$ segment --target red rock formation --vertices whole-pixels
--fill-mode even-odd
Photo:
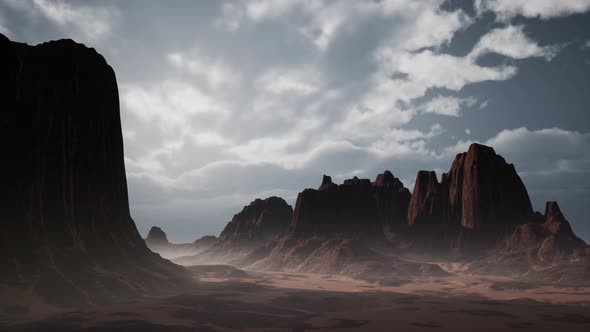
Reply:
[[[435,174],[422,171],[418,173],[408,216],[411,226],[423,220],[453,225],[459,225],[468,230],[489,229],[501,225],[514,225],[526,222],[532,217],[533,211],[527,191],[516,171],[513,164],[509,164],[490,147],[478,144],[472,144],[466,152],[457,155],[449,171],[442,176],[441,183],[437,182]]]
[[[443,207],[443,190],[437,179],[435,171],[419,171],[417,175],[413,194],[409,204],[408,213],[408,221],[410,226],[420,226],[425,227],[439,225],[446,221],[443,217],[445,209]]]
[[[522,274],[533,280],[538,280],[565,283],[586,283],[590,281],[590,257],[589,246],[582,240],[575,236],[569,222],[565,219],[556,202],[547,202],[544,218],[544,222],[539,222],[537,215],[528,223],[518,225],[510,235],[506,237],[503,246],[499,248],[487,258],[473,263],[469,270],[473,273],[498,274],[507,275]]]
[[[150,252],[137,231],[129,212],[117,84],[113,70],[95,50],[69,40],[54,41],[34,46],[12,42],[0,34],[0,99],[2,103],[2,119],[0,123],[0,141],[3,157],[0,175],[0,218],[3,230],[0,234],[0,282],[30,287],[49,302],[61,304],[108,301],[141,293],[158,293],[186,286],[190,277],[187,271]]]
[[[226,226],[219,236],[219,241],[241,241],[252,242],[258,245],[263,244],[275,238],[281,233],[287,229],[291,222],[293,211],[291,207],[281,197],[270,197],[263,200],[257,199],[246,206],[238,214],[234,215],[232,219]]]
[[[483,226],[499,224],[517,224],[522,223],[529,219],[533,213],[532,206],[526,188],[517,173],[513,164],[509,164],[500,156],[496,154],[493,148],[474,143],[469,147],[468,151],[457,156],[450,170],[442,178],[442,185],[448,192],[449,217],[454,221],[458,219],[463,227],[473,230]]]
[[[234,215],[232,219],[226,226],[215,243],[203,252],[174,259],[174,262],[184,265],[211,264],[228,264],[242,266],[244,258],[251,259],[257,255],[252,252],[265,247],[268,243],[287,230],[292,221],[293,209],[281,197],[270,197],[264,200],[257,199],[246,206],[238,213]]]
[[[553,260],[574,254],[577,250],[580,254],[584,254],[584,250],[587,248],[586,243],[575,235],[569,223],[564,216],[556,202],[547,202],[545,213],[545,222],[537,228],[542,228],[544,237],[540,243],[538,253],[538,257],[542,260]],[[537,225],[533,224],[530,226],[534,227]]]
[[[373,185],[373,195],[377,203],[378,215],[381,223],[388,225],[403,225],[407,222],[406,218],[411,197],[411,195],[408,189],[404,187],[403,183],[388,170],[383,173],[378,175]]]
[[[390,170],[378,175],[374,183],[367,179],[360,179],[356,177],[344,181],[342,185],[334,184],[329,176],[324,175],[321,185],[318,190],[306,189],[298,195],[294,212],[293,223],[291,227],[292,232],[304,234],[323,233],[356,233],[365,234],[382,233],[382,224],[402,224],[406,223],[407,208],[411,195],[400,180],[394,177]]]

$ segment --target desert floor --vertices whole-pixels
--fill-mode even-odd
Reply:
[[[225,266],[197,266],[190,268],[200,281],[195,288],[182,295],[159,298],[149,298],[139,301],[106,306],[95,306],[74,310],[48,307],[25,296],[3,290],[1,294],[8,294],[0,302],[0,331],[253,331],[506,331],[590,331],[590,287],[559,287],[535,284],[503,278],[476,276],[456,276],[433,278],[416,278],[385,283],[365,281],[343,276],[291,273],[272,273],[246,272]]]

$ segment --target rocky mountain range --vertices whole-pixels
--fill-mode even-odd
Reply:
[[[263,211],[273,205],[257,199],[235,216],[220,235],[217,243],[200,255],[180,258],[174,261],[186,265],[209,262],[226,263],[251,269],[347,274],[357,276],[374,276],[389,277],[439,275],[446,273],[437,265],[413,262],[406,258],[418,255],[423,258],[467,263],[472,273],[489,273],[506,275],[523,274],[540,276],[538,269],[559,265],[563,271],[583,269],[578,275],[590,279],[588,257],[590,250],[585,242],[577,237],[555,202],[548,202],[545,213],[534,212],[526,189],[513,164],[508,163],[490,147],[473,143],[466,152],[457,155],[448,172],[443,174],[440,183],[434,171],[418,171],[412,194],[389,170],[377,175],[374,181],[354,177],[339,185],[334,183],[330,176],[324,175],[318,189],[306,189],[299,193],[290,219],[290,210],[282,199],[272,198],[284,211],[279,219],[260,222],[268,213]],[[264,228],[268,228],[268,236],[257,236]]]

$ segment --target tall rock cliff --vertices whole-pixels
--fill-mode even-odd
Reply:
[[[113,70],[95,50],[69,40],[54,41],[34,46],[12,42],[0,34],[0,100],[2,104],[0,122],[0,141],[3,158],[0,175],[0,218],[3,230],[0,234],[0,281],[25,286],[35,281],[35,289],[48,301],[67,303],[106,301],[123,296],[168,290],[186,284],[188,275],[185,270],[148,251],[129,213],[117,84]]]
[[[498,225],[513,225],[527,222],[533,215],[533,211],[527,191],[513,164],[509,164],[490,147],[478,144],[472,144],[466,152],[457,155],[449,171],[442,176],[441,183],[437,182],[436,175],[432,172],[420,171],[417,176],[408,216],[411,225],[423,222],[440,222],[460,225],[467,230],[477,230],[481,228],[492,228]]]
[[[395,178],[389,170],[377,176],[375,182],[355,177],[346,180],[340,185],[334,184],[329,176],[324,175],[322,183],[318,189],[306,189],[298,195],[293,217],[291,232],[297,234],[336,234],[340,233],[359,234],[382,234],[384,225],[391,224],[405,224],[408,206],[411,196],[408,190],[399,179]]]
[[[529,222],[534,216],[528,193],[513,164],[509,164],[490,147],[473,143],[466,152],[457,155],[449,171],[442,175],[440,184],[434,172],[422,171],[418,172],[413,193],[408,210],[408,221],[411,228],[409,234],[418,246],[431,249],[436,248],[441,253],[441,249],[458,249],[461,254],[467,253],[477,255],[484,251],[500,245],[504,236],[510,233],[517,225]]]
[[[450,170],[442,178],[442,186],[448,188],[450,217],[454,220],[460,220],[461,225],[468,229],[476,229],[483,226],[497,224],[519,224],[531,217],[533,212],[528,193],[513,164],[509,164],[490,147],[478,144],[472,144],[466,153],[458,154]]]

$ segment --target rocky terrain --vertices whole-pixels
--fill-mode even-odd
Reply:
[[[453,331],[495,331],[509,329],[544,331],[587,331],[590,324],[590,247],[577,236],[556,202],[547,202],[544,213],[534,212],[526,189],[515,168],[489,147],[473,143],[466,152],[459,154],[439,181],[434,171],[418,171],[412,194],[390,170],[376,176],[375,181],[355,177],[337,185],[325,174],[318,189],[304,189],[298,196],[294,209],[278,196],[255,200],[236,213],[217,238],[210,235],[185,244],[171,244],[162,228],[153,227],[145,239],[141,239],[129,211],[117,84],[112,67],[94,50],[66,39],[33,46],[12,42],[0,34],[0,97],[3,102],[0,136],[4,157],[0,179],[0,218],[3,228],[0,234],[0,330],[19,331],[195,331],[277,330],[296,331],[345,329],[355,331],[435,329]],[[183,268],[162,257],[187,266]]]
[[[287,230],[291,222],[293,210],[281,197],[270,197],[265,199],[257,199],[246,206],[239,213],[235,214],[220,234],[217,240],[210,248],[198,254],[177,258],[175,262],[185,265],[230,263],[236,265],[244,265],[243,259],[255,261],[260,251],[271,241]]]
[[[432,261],[456,262],[464,265],[463,272],[525,277],[533,279],[575,283],[589,282],[588,245],[576,236],[555,202],[548,202],[545,213],[534,212],[526,189],[513,164],[508,163],[490,147],[473,143],[466,152],[457,155],[448,172],[443,174],[440,183],[434,171],[419,171],[412,194],[389,170],[378,175],[374,181],[355,177],[337,185],[325,174],[318,189],[305,189],[298,196],[290,223],[287,227],[288,213],[283,214],[281,226],[285,231],[272,233],[278,238],[256,236],[266,224],[252,221],[260,219],[262,205],[258,199],[234,217],[222,233],[217,244],[203,254],[175,260],[180,264],[227,263],[252,270],[260,270],[344,274],[361,278],[394,279],[411,276],[438,276],[457,272],[443,269]]]
[[[191,286],[191,277],[186,270],[163,259],[149,250],[138,233],[129,211],[117,83],[113,70],[95,50],[69,40],[52,41],[34,46],[13,42],[0,34],[0,99],[2,103],[2,119],[0,123],[0,136],[3,158],[0,176],[0,218],[2,225],[0,236],[0,288],[24,291],[47,302],[62,305],[111,302],[147,294],[164,294]]]
[[[159,254],[163,257],[168,259],[172,259],[185,256],[195,255],[204,251],[216,243],[217,237],[209,235],[204,236],[191,243],[185,243],[177,244],[169,242],[166,233],[160,228],[155,226],[150,229],[145,240],[145,242],[149,249]]]

